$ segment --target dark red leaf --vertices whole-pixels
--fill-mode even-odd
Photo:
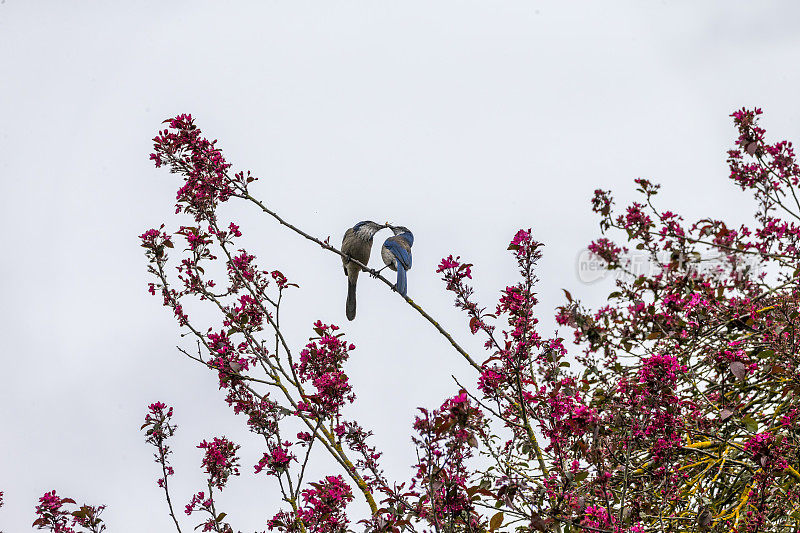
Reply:
[[[739,380],[743,380],[746,376],[747,372],[747,369],[743,362],[735,361],[730,364],[730,369],[734,376]]]

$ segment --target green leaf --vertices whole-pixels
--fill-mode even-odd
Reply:
[[[747,415],[741,419],[742,422],[745,426],[748,431],[752,433],[756,433],[758,428],[758,423],[749,415]]]

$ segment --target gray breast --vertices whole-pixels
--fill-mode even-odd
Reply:
[[[393,254],[386,247],[382,247],[381,252],[381,257],[385,265],[389,266],[390,270],[396,270],[395,263],[395,258]]]

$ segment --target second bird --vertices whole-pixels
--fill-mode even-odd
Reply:
[[[347,230],[344,235],[341,251],[351,258],[358,261],[364,265],[368,263],[375,233],[384,228],[386,224],[380,224],[370,221],[362,221]],[[348,292],[346,304],[346,317],[352,321],[356,316],[356,283],[362,267],[356,263],[343,257],[344,272],[348,279]]]
[[[395,287],[398,292],[405,297],[407,293],[407,280],[406,271],[410,270],[412,265],[412,257],[411,250],[414,240],[413,234],[406,227],[400,226],[390,226],[395,235],[390,237],[384,242],[381,252],[381,256],[386,266],[397,272],[397,279]]]

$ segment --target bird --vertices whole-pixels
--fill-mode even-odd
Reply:
[[[412,263],[412,257],[411,250],[414,240],[413,235],[409,229],[403,226],[389,226],[394,233],[394,236],[387,238],[384,243],[381,250],[381,256],[386,266],[397,272],[397,280],[394,287],[404,298],[407,294],[407,281],[406,272],[411,269]]]
[[[356,283],[362,267],[351,259],[358,261],[363,265],[367,264],[370,256],[374,235],[380,230],[389,226],[385,223],[381,224],[371,221],[361,221],[346,230],[342,243],[341,252],[346,255],[342,258],[344,272],[348,280],[348,293],[346,303],[346,315],[349,321],[354,320],[356,313]]]

